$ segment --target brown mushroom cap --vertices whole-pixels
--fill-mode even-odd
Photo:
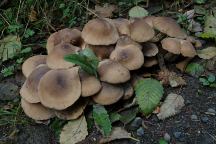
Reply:
[[[158,46],[154,43],[146,42],[148,43],[143,43],[143,49],[142,49],[144,56],[149,57],[155,56],[157,54],[159,50],[158,51]]]
[[[38,94],[38,85],[40,80],[42,76],[50,70],[46,65],[40,65],[42,66],[38,66],[29,76],[26,80],[20,91],[20,93],[21,97],[30,103],[36,103],[40,102],[40,100]]]
[[[139,42],[145,42],[150,40],[154,37],[155,33],[153,28],[150,27],[152,26],[150,26],[142,19],[135,19],[131,22],[130,29],[130,34],[132,35],[130,35],[133,40]]]
[[[126,35],[130,36],[130,31],[129,27],[130,25],[130,21],[128,19],[120,18],[116,18],[118,19],[113,19],[113,22],[117,29],[120,35]]]
[[[66,69],[74,66],[76,64],[74,64],[70,62],[68,62],[64,60],[64,56],[65,56],[72,53],[78,52],[80,49],[81,48],[72,45],[68,43],[63,43],[65,42],[61,43],[55,46],[55,48],[50,53],[47,57],[47,64],[50,68],[55,69]]]
[[[130,37],[126,36],[121,36],[118,40],[115,48],[118,49],[118,48],[122,48],[129,45],[134,45],[135,46],[140,48],[138,49],[142,49],[142,46],[138,43],[131,39]]]
[[[49,39],[48,37],[46,48],[47,48],[47,53],[50,54],[50,53],[54,48],[54,47],[62,42],[69,43],[76,46],[80,46],[82,40],[81,39],[81,32],[77,29],[73,28],[75,29],[64,28],[66,29],[63,29],[50,35]]]
[[[126,100],[131,98],[133,96],[134,92],[134,90],[131,84],[130,83],[126,83],[122,85],[124,90],[124,94],[122,98],[122,99]]]
[[[97,93],[101,88],[101,84],[99,80],[93,75],[91,75],[80,69],[79,70],[79,74],[81,82],[82,91],[81,92],[81,96],[86,97],[91,96]]]
[[[158,64],[158,61],[156,57],[149,57],[151,58],[146,58],[146,59],[143,66],[146,67],[151,67]]]
[[[192,44],[188,41],[186,40],[182,40],[180,41],[181,45],[181,54],[186,57],[194,57],[196,55],[196,51]]]
[[[161,41],[162,47],[164,49],[171,53],[176,54],[180,54],[181,52],[181,47],[180,40],[176,38],[166,38]]]
[[[37,56],[33,56],[27,59],[22,65],[22,71],[25,77],[27,78],[36,67],[41,64],[46,64],[47,55],[35,55]]]
[[[61,119],[68,120],[72,120],[76,119],[81,116],[84,111],[85,107],[87,106],[88,100],[83,98],[82,98],[77,101],[71,106],[63,110],[59,111],[55,111],[56,116]]]
[[[177,38],[184,39],[188,36],[187,35],[181,28],[174,19],[173,19],[169,17],[156,17],[153,19],[153,23],[154,27],[155,28],[161,32],[167,34],[168,36]]]
[[[51,70],[44,75],[41,79],[39,83],[38,89],[40,101],[44,106],[58,110],[62,110],[74,104],[79,98],[81,94],[81,84],[78,72],[79,67],[73,67],[73,68],[65,70]]]
[[[109,105],[115,103],[119,100],[120,100],[124,93],[124,91],[122,87],[118,85],[114,85],[102,82],[102,88],[100,92],[94,96],[93,95],[93,100],[97,103],[103,105]]]
[[[123,66],[119,63],[115,61],[107,59],[102,61],[99,64],[98,69],[98,73],[100,77],[100,80],[106,82],[114,84],[121,83],[123,83],[129,80],[130,78],[130,73],[128,69]]]
[[[95,19],[88,21],[88,23],[84,26],[81,36],[82,34],[82,37],[86,43],[94,45],[108,45],[116,43],[119,37],[118,31],[117,30],[113,23],[112,23],[110,19],[101,19],[97,18],[99,19]]]
[[[156,16],[147,16],[142,19],[147,23],[147,24],[153,28],[154,27],[153,22],[153,21],[155,17]]]
[[[51,118],[54,117],[54,112],[51,110],[45,107],[40,103],[30,103],[25,100],[22,97],[21,102],[21,107],[22,107],[25,114],[29,117],[35,120],[46,120]]]

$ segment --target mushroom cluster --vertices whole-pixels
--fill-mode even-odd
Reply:
[[[26,115],[36,120],[46,120],[55,116],[68,120],[78,118],[83,112],[90,98],[96,103],[103,105],[110,105],[115,103],[121,99],[125,100],[131,98],[135,92],[130,81],[131,77],[131,71],[137,70],[143,67],[151,67],[158,64],[156,56],[160,51],[177,55],[181,54],[185,57],[193,57],[197,54],[193,45],[197,45],[196,41],[187,35],[173,19],[168,17],[159,17],[149,16],[141,19],[134,19],[130,20],[121,18],[116,19],[98,18],[90,20],[84,27],[82,32],[75,28],[71,29],[68,28],[60,30],[50,35],[47,41],[46,47],[48,55],[38,55],[31,57],[24,62],[22,66],[22,71],[26,79],[20,91],[21,98],[21,105]],[[99,77],[97,78],[93,75],[91,75],[84,71],[78,66],[63,59],[67,55],[81,51],[86,48],[91,48],[100,60],[97,71]]]

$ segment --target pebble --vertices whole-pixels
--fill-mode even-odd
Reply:
[[[164,136],[164,140],[167,140],[165,141],[170,142],[171,138],[169,134],[167,133],[165,133]]]
[[[216,114],[216,111],[214,109],[210,108],[207,110],[209,113]]]
[[[207,123],[209,119],[208,117],[204,116],[205,117],[201,117],[201,121],[204,123]]]
[[[182,132],[174,132],[174,137],[177,139],[181,138],[182,134]]]
[[[190,100],[186,100],[185,104],[188,105],[192,104],[191,103],[191,101]]]
[[[137,117],[132,121],[131,126],[132,128],[136,128],[136,129],[140,127],[142,124],[142,118],[138,117]]]
[[[143,136],[144,134],[144,129],[145,128],[142,127],[138,128],[136,132],[138,136]]]
[[[193,115],[195,114],[191,115],[191,120],[193,121],[197,121],[198,119],[197,115]]]

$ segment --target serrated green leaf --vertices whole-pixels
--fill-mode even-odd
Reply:
[[[204,71],[204,67],[201,65],[197,63],[191,63],[187,65],[185,72],[186,72],[193,76],[197,77],[201,75]]]
[[[112,128],[111,122],[110,121],[109,116],[105,108],[103,107],[105,106],[97,105],[93,105],[93,117],[95,122],[99,127],[102,131],[103,135],[107,136],[110,135]]]
[[[136,6],[132,8],[129,10],[129,16],[133,18],[142,18],[146,16],[148,16],[148,11],[143,8],[139,6]]]
[[[127,124],[131,122],[136,116],[139,111],[138,107],[134,107],[129,109],[128,109],[121,112],[120,115],[120,121],[125,124]]]
[[[154,79],[149,78],[147,79],[139,80],[135,86],[135,92],[137,100],[137,102],[142,113],[147,116],[148,115],[154,110],[159,103],[162,97],[164,92],[163,87],[160,83],[160,82]]]

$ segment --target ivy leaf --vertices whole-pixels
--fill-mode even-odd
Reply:
[[[185,71],[191,75],[197,77],[201,75],[204,71],[204,67],[201,65],[197,63],[192,63],[188,64]]]
[[[65,60],[69,62],[71,62],[80,66],[82,70],[83,69],[86,72],[92,75],[98,76],[97,75],[97,69],[99,62],[98,58],[96,56],[92,50],[88,48],[85,49],[80,52],[76,54],[71,54],[64,57]]]
[[[160,83],[160,82],[154,79],[149,78],[147,79],[140,80],[136,83],[135,88],[135,92],[137,100],[139,107],[143,114],[147,116],[148,115],[153,112],[153,111],[159,103],[162,97],[164,92],[163,87]]]
[[[148,11],[143,8],[139,6],[136,6],[132,8],[129,10],[129,16],[133,18],[142,18],[146,16],[148,16]]]
[[[103,107],[105,106],[97,105],[93,105],[93,117],[95,122],[99,127],[102,131],[103,135],[107,136],[110,135],[110,134],[112,130],[112,126],[110,121],[109,116],[105,108]]]

